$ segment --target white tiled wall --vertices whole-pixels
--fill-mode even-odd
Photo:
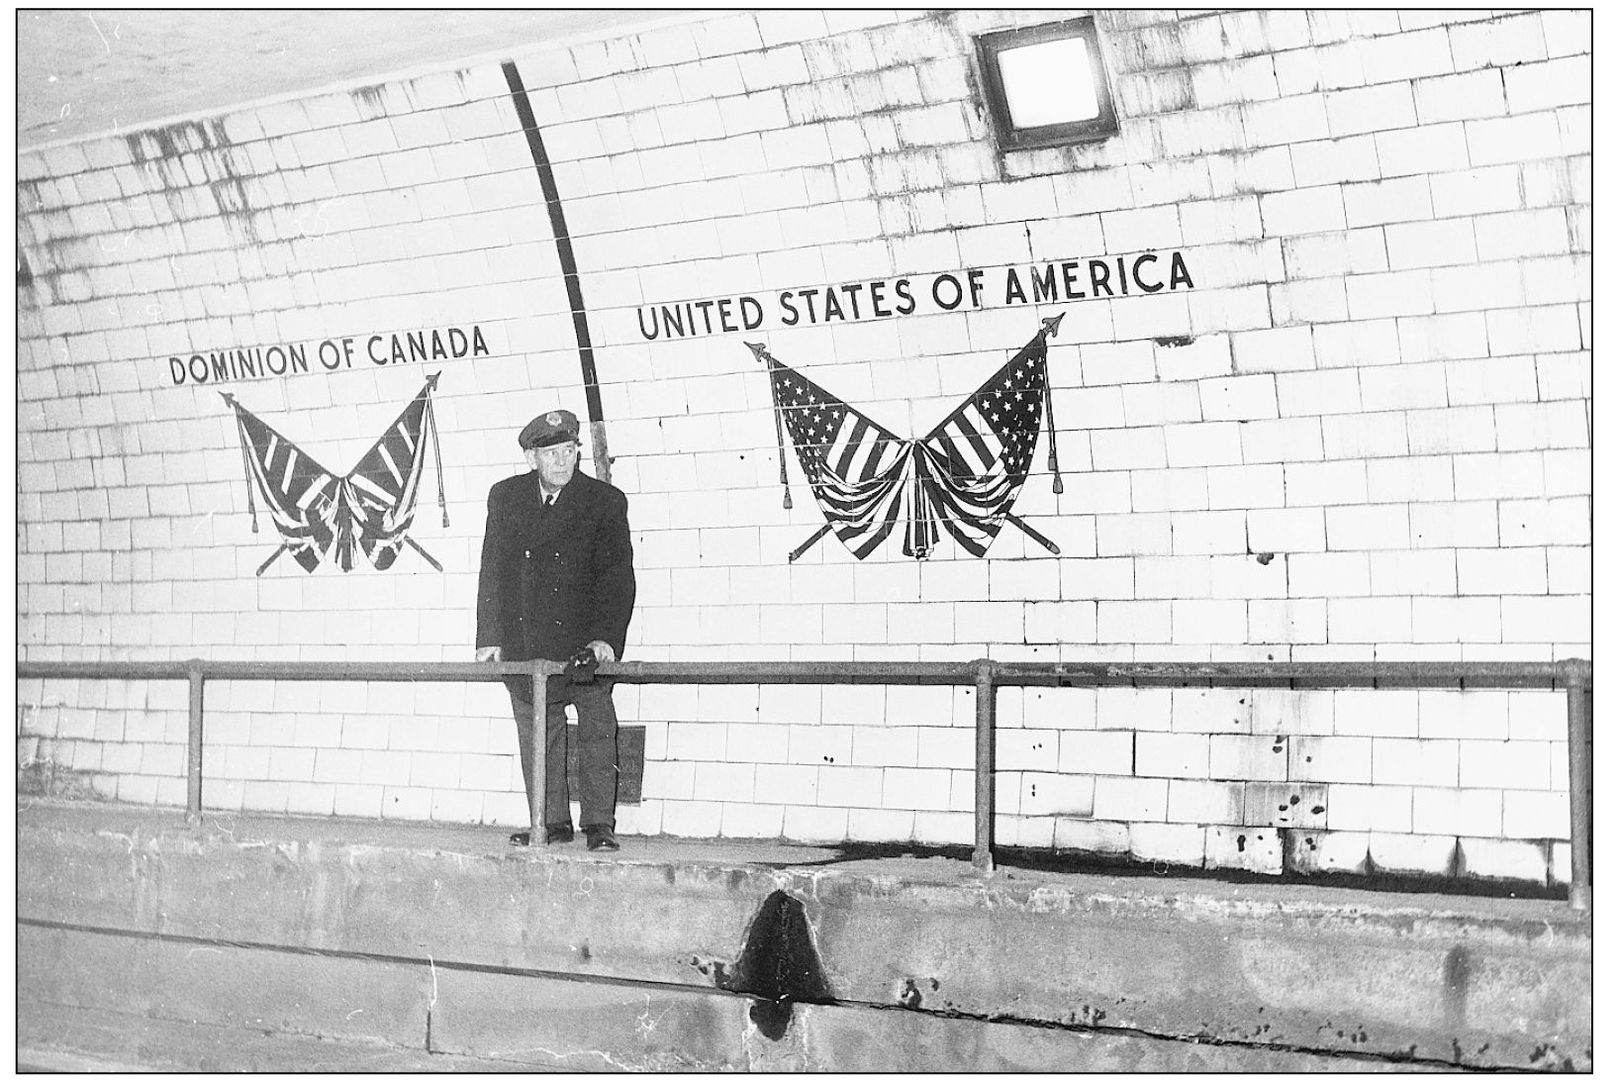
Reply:
[[[594,347],[613,482],[629,493],[640,589],[629,654],[640,659],[1528,659],[1589,656],[1591,633],[1591,24],[1589,12],[1098,12],[1122,130],[1103,144],[998,154],[981,108],[970,37],[1055,12],[737,11],[608,40],[512,47],[557,180]],[[28,658],[467,659],[486,489],[520,467],[513,433],[553,403],[586,413],[573,320],[534,162],[500,65],[484,64],[20,154],[19,401],[19,655]],[[1004,842],[1130,853],[1145,860],[1276,870],[1288,845],[1300,865],[1566,876],[1567,776],[1561,696],[1542,692],[1005,690],[1001,692],[999,836]],[[622,715],[647,727],[646,801],[621,812],[626,831],[953,842],[971,839],[971,693],[957,688],[620,688]],[[858,562],[830,536],[791,565],[785,556],[822,523],[794,461],[784,510],[766,371],[743,342],[755,341],[903,437],[922,435],[1055,314],[1049,364],[1064,491],[1055,495],[1040,452],[1016,512],[1062,547],[1058,558],[1009,529],[982,560],[946,545],[921,564],[890,547]],[[209,806],[509,823],[524,818],[511,724],[500,687],[235,683],[209,690]],[[254,534],[228,392],[329,467],[344,473],[433,373],[448,527],[426,481],[411,536],[444,566],[440,574],[408,549],[390,571],[259,567],[278,539],[262,511]],[[688,302],[1079,258],[1178,249],[1196,288],[1114,297],[646,340],[642,311]],[[180,802],[185,699],[177,684],[23,683],[18,755],[80,772],[118,800]],[[170,356],[305,343],[311,372],[177,386]],[[488,355],[373,365],[368,338],[454,327],[480,333]],[[317,344],[348,339],[354,357],[323,370]]]

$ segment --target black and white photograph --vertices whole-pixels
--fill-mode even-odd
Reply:
[[[1594,8],[16,8],[15,1068],[19,1073],[1039,1073],[1594,1072]]]

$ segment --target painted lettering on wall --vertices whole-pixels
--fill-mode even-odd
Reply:
[[[281,343],[264,346],[236,347],[168,357],[168,375],[173,385],[235,382],[324,372],[331,373],[373,366],[377,367],[491,355],[482,327],[474,324],[468,330],[457,326],[326,339],[310,343]]]
[[[640,336],[647,341],[678,339],[730,333],[875,320],[905,316],[1146,295],[1196,288],[1182,251],[1174,250],[959,270],[928,275],[857,281],[760,293],[649,304],[636,310]]]

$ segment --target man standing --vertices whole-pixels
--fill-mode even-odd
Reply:
[[[587,647],[601,663],[621,658],[636,595],[626,497],[618,488],[576,471],[580,454],[578,419],[561,408],[536,417],[522,430],[518,441],[533,472],[501,480],[490,489],[479,579],[476,656],[479,661],[568,660]],[[573,701],[578,713],[581,820],[590,850],[620,848],[614,834],[617,787],[617,719],[610,680],[546,680],[546,778],[531,778],[534,680],[508,677],[525,785],[532,804],[535,783],[543,783],[546,844],[573,840],[566,772],[566,704]],[[528,830],[512,834],[512,845],[530,845]]]

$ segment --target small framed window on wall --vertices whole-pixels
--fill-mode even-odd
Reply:
[[[1087,16],[1054,23],[983,34],[976,41],[986,98],[1001,151],[1049,147],[1100,140],[1117,133],[1118,125],[1093,18]]]

